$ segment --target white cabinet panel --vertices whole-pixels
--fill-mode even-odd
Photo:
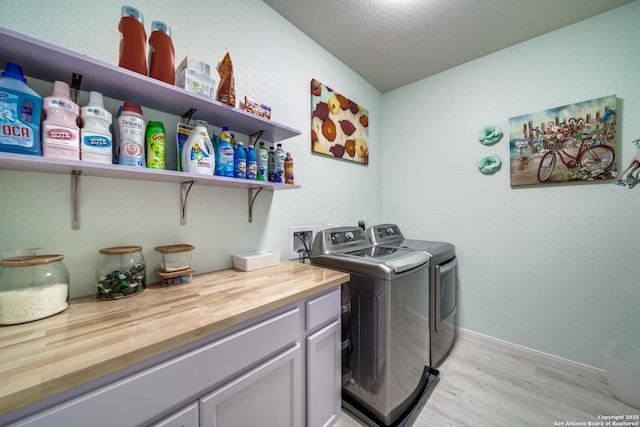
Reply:
[[[326,294],[307,302],[306,317],[306,327],[308,331],[312,330],[321,325],[340,315],[341,299],[340,288],[338,288]]]
[[[199,427],[198,407],[198,403],[194,401],[194,403],[179,411],[166,418],[159,422],[150,426],[151,427]]]
[[[301,401],[301,376],[302,368],[300,360],[301,354],[300,343],[292,348],[200,399],[200,425],[208,427],[234,427],[249,426],[272,427],[298,427],[302,426]]]
[[[340,319],[335,321],[307,338],[307,423],[308,427],[332,426],[339,418],[341,409],[341,386],[340,382],[341,362],[341,354],[340,350],[341,336]]]

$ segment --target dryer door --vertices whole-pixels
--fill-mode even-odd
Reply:
[[[440,332],[446,328],[456,325],[454,319],[456,311],[456,271],[457,259],[455,257],[445,263],[436,265],[435,275],[436,281],[435,286],[436,306],[436,332]]]

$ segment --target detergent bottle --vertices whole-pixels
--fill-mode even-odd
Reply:
[[[119,66],[147,76],[146,49],[146,33],[144,27],[144,17],[142,13],[135,8],[126,5],[121,7],[121,19],[118,26],[121,36],[119,50]]]
[[[112,114],[105,109],[102,94],[92,90],[89,94],[89,101],[88,105],[80,109],[80,120],[81,124],[80,139],[80,156],[81,160],[103,163],[112,163],[113,153],[112,135],[110,129],[112,121]]]
[[[13,63],[7,63],[0,77],[0,151],[41,156],[40,124],[42,109],[42,99],[37,93],[27,86],[23,73],[22,67]]]
[[[152,21],[151,34],[149,38],[149,76],[153,78],[174,86],[175,80],[175,53],[171,35],[171,31],[168,25],[159,21]]]
[[[207,129],[208,125],[206,121],[199,120],[195,122],[195,128],[190,134],[182,150],[183,156],[182,163],[185,172],[207,175],[214,175],[215,163],[213,149]]]
[[[77,104],[72,101],[69,95],[70,89],[67,83],[60,81],[55,81],[52,95],[43,99],[43,113],[44,119],[42,123],[42,152],[43,156],[72,159],[76,160],[80,160],[80,130],[78,125],[78,121],[80,110]]]
[[[266,181],[268,172],[268,153],[264,145],[264,141],[259,141],[259,147],[257,151],[257,181]]]
[[[285,157],[285,153],[282,147],[282,143],[278,143],[275,152],[274,157],[275,169],[274,178],[273,182],[284,183],[284,177]]]
[[[247,166],[246,173],[246,178],[252,180],[257,180],[257,156],[254,147],[250,144],[247,151],[246,168]]]
[[[268,152],[268,181],[270,182],[274,182],[275,170],[275,154],[274,147],[270,145]]]
[[[223,127],[223,129],[219,136],[219,142],[217,150],[216,167],[216,174],[219,176],[234,177],[234,150],[231,144],[231,137],[228,127]]]
[[[243,146],[243,142],[236,142],[237,147],[234,154],[234,176],[237,178],[245,179],[247,170],[247,157],[246,152]]]
[[[294,162],[290,152],[286,152],[284,166],[284,184],[295,184],[294,175]]]

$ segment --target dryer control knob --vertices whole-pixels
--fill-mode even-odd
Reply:
[[[345,239],[348,241],[352,241],[354,239],[354,235],[353,232],[349,231],[348,231],[346,232],[345,233]]]
[[[387,234],[388,235],[390,236],[394,235],[394,229],[392,227],[388,227],[386,230]]]

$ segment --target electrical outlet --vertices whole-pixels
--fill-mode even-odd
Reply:
[[[289,260],[298,260],[308,258],[310,255],[312,244],[315,237],[315,225],[309,225],[305,226],[290,226],[289,229]]]

